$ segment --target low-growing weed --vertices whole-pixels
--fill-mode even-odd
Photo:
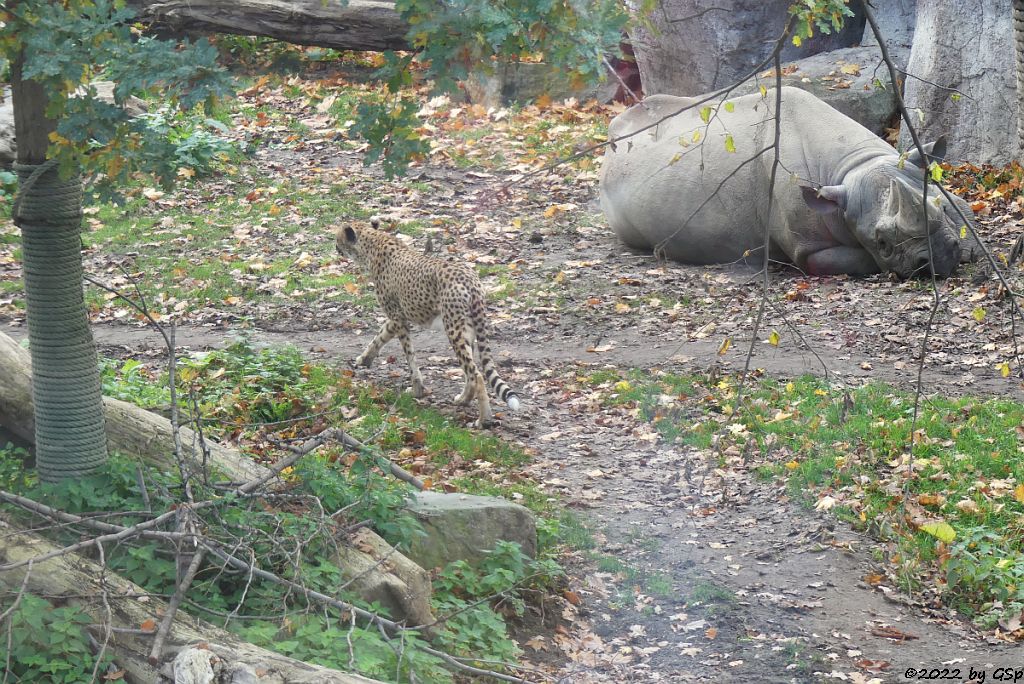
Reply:
[[[47,682],[74,684],[92,680],[96,661],[86,629],[93,621],[85,611],[74,606],[57,606],[43,598],[27,593],[19,595],[18,604],[6,618],[3,630],[6,636],[0,640],[0,661],[6,664],[5,673],[15,681],[26,682]],[[109,651],[98,669],[101,678],[111,660]],[[0,612],[5,612],[12,607],[10,600],[0,601]]]

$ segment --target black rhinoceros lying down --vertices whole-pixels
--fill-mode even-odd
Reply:
[[[611,227],[628,246],[653,250],[672,259],[694,264],[727,263],[746,259],[761,263],[765,225],[770,226],[770,258],[791,263],[809,274],[868,274],[889,270],[903,277],[930,274],[929,263],[937,276],[952,274],[961,259],[960,233],[964,222],[940,192],[930,185],[926,229],[922,217],[923,161],[915,151],[900,164],[900,154],[873,133],[803,90],[784,86],[782,93],[780,159],[772,217],[767,216],[774,124],[774,91],[732,98],[728,107],[714,102],[706,124],[699,105],[607,148],[600,185],[602,208]],[[614,118],[608,129],[611,141],[656,122],[698,99],[656,94]],[[929,156],[943,155],[943,140],[928,148]],[[973,220],[967,202],[954,198],[968,220]]]

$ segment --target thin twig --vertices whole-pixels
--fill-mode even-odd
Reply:
[[[606,56],[602,56],[603,63],[608,71],[619,83],[622,88],[629,94],[633,101],[642,105],[646,108],[642,100],[629,86],[610,62]]]
[[[104,610],[105,620],[103,624],[103,639],[95,659],[93,671],[91,677],[91,681],[96,681],[99,674],[99,669],[108,646],[112,637],[113,619],[113,613],[109,602],[105,576],[107,571],[104,548],[100,541],[96,540],[95,544],[97,548],[98,562],[102,573],[99,579],[100,593]]]
[[[199,548],[194,553],[190,564],[179,582],[177,587],[169,602],[167,609],[157,631],[148,659],[151,666],[156,666],[161,662],[164,643],[171,630],[177,611],[183,599],[200,567],[205,556],[205,549]]]
[[[782,118],[781,50],[795,23],[795,17],[788,21],[782,35],[777,41],[772,52],[775,76],[774,131],[772,147],[773,155],[768,188],[768,203],[764,231],[762,275],[762,294],[752,331],[750,343],[745,360],[744,369],[737,386],[735,404],[737,410],[741,405],[741,400],[744,387],[749,375],[750,367],[768,299],[770,295],[770,277],[769,262],[771,238],[771,219],[776,198],[775,187],[780,160],[780,149]]]

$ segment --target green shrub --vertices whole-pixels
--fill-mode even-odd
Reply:
[[[92,680],[92,674],[96,663],[85,628],[93,621],[83,610],[74,606],[56,606],[48,601],[31,594],[23,594],[17,606],[1,627],[6,637],[0,639],[0,661],[7,664],[7,674],[11,681],[29,682],[78,683]],[[0,611],[6,611],[11,605],[10,601],[0,604]],[[110,662],[109,655],[104,658],[104,665]],[[100,672],[106,671],[101,665]]]

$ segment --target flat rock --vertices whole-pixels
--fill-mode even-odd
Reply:
[[[425,568],[443,567],[450,562],[462,559],[474,565],[482,560],[498,541],[518,542],[526,555],[534,558],[537,548],[537,539],[535,521],[532,513],[524,507],[501,498],[463,494],[428,492],[419,492],[409,505],[409,509],[423,526],[427,536],[416,538],[406,555]]]
[[[845,48],[815,55],[783,64],[782,84],[807,90],[823,101],[884,138],[886,128],[891,125],[897,108],[895,95],[890,85],[888,71],[883,62],[879,48],[874,46]],[[745,83],[734,92],[740,94],[756,92],[761,84],[771,88],[774,84],[774,77],[761,74],[757,80]],[[898,67],[905,69],[910,53],[896,45],[891,54]]]

